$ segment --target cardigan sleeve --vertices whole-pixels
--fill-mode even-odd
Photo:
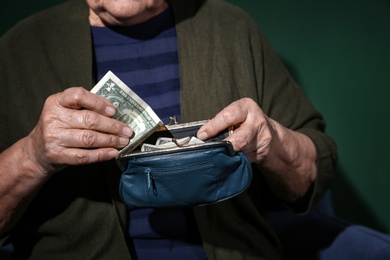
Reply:
[[[182,1],[170,1],[177,3],[181,6],[173,6],[177,25],[181,78],[181,95],[182,117],[186,122],[211,118],[218,112],[235,100],[245,97],[250,97],[258,103],[266,115],[290,129],[304,133],[313,141],[316,147],[318,156],[318,177],[310,193],[306,198],[295,205],[287,206],[297,212],[305,212],[313,205],[330,186],[333,178],[335,165],[337,158],[336,146],[331,138],[325,134],[325,122],[321,115],[313,106],[300,87],[295,81],[263,35],[254,20],[247,14],[237,7],[220,1],[205,1],[202,6],[193,10],[194,15],[190,19],[186,19],[182,10],[188,10],[188,6],[182,6]],[[267,197],[263,199],[255,195],[251,196],[252,203],[257,204],[259,200],[265,200],[270,205],[280,204],[284,209],[286,205],[267,191],[267,187],[263,180],[256,181],[254,190],[263,190]],[[255,174],[256,178],[261,179],[263,174]],[[258,186],[258,183],[266,187]]]
[[[331,185],[335,171],[337,159],[337,150],[336,145],[332,138],[325,133],[326,124],[324,119],[320,113],[316,110],[301,88],[295,81],[291,75],[258,28],[252,28],[251,37],[251,44],[253,52],[258,82],[257,83],[259,104],[266,115],[290,129],[304,134],[312,140],[315,146],[317,154],[317,178],[306,196],[295,203],[291,204],[287,204],[279,200],[281,204],[298,213],[305,213],[314,205],[319,201],[322,196]],[[274,203],[279,199],[274,198],[269,200]]]

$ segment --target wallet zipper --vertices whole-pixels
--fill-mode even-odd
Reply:
[[[152,188],[154,196],[157,196],[158,195],[156,185],[152,175],[152,172],[150,168],[147,168],[143,171],[146,173],[147,177],[147,181],[148,189]]]

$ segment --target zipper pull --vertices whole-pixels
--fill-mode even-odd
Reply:
[[[154,196],[157,196],[158,194],[155,182],[152,175],[151,170],[150,168],[146,168],[145,171],[145,172],[147,176],[147,182],[148,188],[149,190],[152,186]]]

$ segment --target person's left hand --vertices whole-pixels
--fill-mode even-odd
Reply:
[[[205,140],[214,136],[226,129],[233,126],[234,128],[233,134],[229,135],[225,140],[231,142],[235,151],[243,151],[252,163],[260,163],[269,154],[274,134],[276,134],[272,121],[266,116],[256,102],[249,98],[244,98],[232,103],[221,111],[212,119],[203,125],[199,130],[197,135],[200,140]]]
[[[252,163],[256,163],[261,167],[261,171],[267,182],[271,190],[279,197],[288,202],[292,202],[304,196],[317,178],[316,160],[317,156],[316,150],[313,142],[309,137],[299,132],[288,129],[272,119],[267,117],[259,106],[252,99],[244,98],[230,104],[209,121],[200,128],[197,135],[199,139],[205,140],[214,136],[232,126],[236,129],[224,140],[231,141],[235,151],[243,151]]]

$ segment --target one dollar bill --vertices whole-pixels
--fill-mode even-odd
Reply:
[[[124,83],[112,72],[108,71],[104,77],[95,85],[91,92],[104,97],[110,101],[116,107],[116,114],[112,117],[125,123],[130,126],[134,133],[134,137],[130,140],[128,145],[119,151],[119,155],[132,151],[154,132],[159,127],[163,125],[162,121],[160,119],[146,102],[144,101]]]
[[[179,147],[189,146],[203,143],[205,142],[193,136],[187,136],[189,137],[180,138],[180,139],[165,137],[159,137],[157,140],[155,145],[146,143],[142,144],[141,148],[141,152],[146,152],[151,151],[162,150]]]

